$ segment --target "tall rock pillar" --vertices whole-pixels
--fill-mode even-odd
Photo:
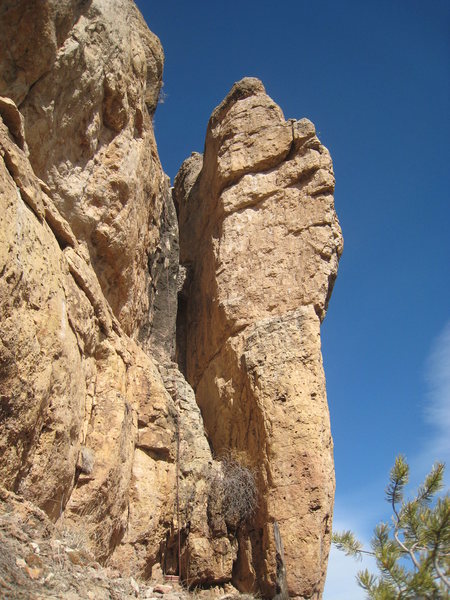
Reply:
[[[334,485],[332,446],[320,342],[320,329],[337,271],[343,241],[333,202],[334,179],[330,154],[317,138],[313,124],[306,119],[285,121],[281,109],[268,97],[259,79],[247,78],[237,83],[211,116],[207,131],[204,155],[194,154],[183,163],[175,182],[175,200],[179,214],[181,263],[186,267],[187,276],[180,303],[177,355],[196,394],[213,451],[217,454],[231,450],[244,455],[257,472],[260,501],[253,521],[239,532],[239,549],[232,580],[241,590],[255,590],[267,597],[287,595],[300,598],[320,598],[324,583],[330,540]]]

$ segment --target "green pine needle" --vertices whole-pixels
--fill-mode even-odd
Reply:
[[[371,544],[372,552],[365,550],[350,530],[332,534],[332,542],[347,555],[360,559],[363,553],[372,554],[375,558],[379,572],[378,576],[371,574],[367,569],[358,573],[357,582],[364,589],[371,600],[383,600],[450,599],[450,496],[436,497],[437,493],[443,489],[444,463],[436,463],[419,488],[416,497],[412,500],[404,502],[404,489],[409,477],[409,468],[405,458],[399,455],[391,471],[389,483],[386,489],[386,496],[393,509],[393,527],[384,522],[376,526]]]

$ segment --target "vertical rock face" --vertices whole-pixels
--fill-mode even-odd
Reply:
[[[213,461],[193,391],[171,360],[174,354],[178,278],[178,226],[167,177],[162,173],[151,124],[161,84],[163,55],[159,40],[148,30],[132,0],[46,1],[35,3],[3,2],[0,10],[2,51],[0,66],[0,170],[0,484],[25,496],[43,508],[52,518],[88,533],[96,556],[127,571],[147,577],[178,572],[177,529],[182,537],[181,574],[194,584],[230,580],[233,554],[230,540],[222,534],[210,540],[204,472]],[[180,510],[176,510],[177,478]]]
[[[287,121],[256,79],[241,80],[213,113],[208,129],[204,157],[196,153],[183,164],[174,188],[182,239],[171,192],[158,158],[152,123],[161,84],[163,53],[158,39],[149,31],[132,0],[4,0],[0,10],[0,108],[0,484],[38,505],[54,520],[86,533],[96,557],[129,573],[149,577],[178,572],[191,586],[233,582],[239,589],[256,591],[267,597],[320,598],[327,556],[334,484],[331,442],[320,348],[320,327],[335,278],[342,240],[333,205],[334,180],[329,154],[317,139],[310,121]],[[223,515],[223,507],[212,499],[211,482],[224,480],[225,468],[213,458],[211,447],[217,455],[231,451],[257,472],[260,506],[250,522],[238,524]]]
[[[0,484],[35,502],[55,520],[62,519],[69,527],[81,528],[90,535],[96,557],[107,559],[121,542],[126,545],[136,532],[136,520],[140,520],[139,536],[145,530],[143,551],[136,543],[136,550],[129,559],[136,570],[150,569],[161,561],[161,544],[173,526],[175,497],[175,408],[154,362],[124,333],[105,298],[83,242],[78,242],[70,226],[56,209],[47,186],[37,178],[23,149],[19,148],[21,117],[10,100],[0,100],[0,455]],[[193,455],[201,454],[198,444],[194,444]],[[152,519],[142,520],[143,509]],[[201,427],[197,435],[203,440]],[[194,401],[192,411],[198,410]]]
[[[0,95],[8,96],[18,105],[23,116],[31,164],[37,176],[46,182],[56,207],[70,225],[76,237],[86,248],[104,294],[125,332],[133,337],[148,329],[152,319],[155,282],[150,279],[149,264],[159,242],[162,206],[168,194],[168,182],[159,162],[151,119],[155,109],[162,80],[163,52],[158,38],[150,32],[133,2],[126,0],[47,0],[34,3],[21,0],[3,2],[0,11],[1,24],[0,45],[9,49],[0,56]]]
[[[168,181],[158,159],[152,124],[162,77],[163,53],[158,39],[149,31],[132,0],[46,0],[34,3],[20,1],[1,3],[0,54],[0,59],[0,154],[0,484],[21,494],[43,508],[52,518],[89,533],[97,557],[146,576],[178,569],[173,531],[178,527],[175,497],[178,430],[183,434],[180,489],[196,508],[192,531],[200,538],[209,535],[200,474],[212,457],[192,390],[169,360],[174,355],[178,266],[178,229]],[[207,575],[199,568],[194,575],[202,582]]]
[[[231,449],[247,453],[248,460],[258,469],[261,505],[249,530],[240,534],[238,559],[232,577],[238,588],[259,590],[267,597],[281,592],[285,573],[289,595],[304,598],[319,598],[323,587],[330,537],[334,482],[332,445],[320,346],[320,326],[333,287],[343,240],[333,204],[334,179],[330,155],[315,136],[314,126],[307,119],[286,122],[279,107],[269,98],[259,80],[247,78],[236,84],[221,105],[213,112],[207,130],[204,156],[194,154],[183,164],[174,184],[180,224],[180,259],[188,271],[183,300],[183,326],[179,328],[180,362],[184,362],[188,381],[193,385],[208,435],[216,454]]]

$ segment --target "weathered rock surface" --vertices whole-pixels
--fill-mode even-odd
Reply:
[[[180,364],[184,363],[188,381],[193,385],[214,452],[232,449],[247,453],[249,461],[258,468],[261,502],[252,527],[240,536],[239,554],[232,580],[240,589],[251,589],[269,597],[279,593],[283,585],[281,574],[285,568],[290,596],[319,599],[323,588],[330,538],[334,483],[332,445],[320,346],[320,322],[324,318],[342,249],[342,238],[333,203],[334,179],[330,155],[316,137],[314,126],[307,119],[286,121],[279,107],[266,94],[260,81],[249,78],[237,83],[219,107],[213,112],[207,130],[204,156],[195,154],[185,161],[175,181],[175,196],[180,221],[180,260],[189,270],[183,294],[178,343]]]
[[[30,161],[37,176],[46,182],[56,207],[70,225],[78,241],[85,246],[105,297],[126,333],[136,338],[151,325],[156,282],[151,279],[149,264],[159,244],[162,207],[169,192],[168,181],[160,165],[151,121],[162,81],[163,53],[158,37],[151,33],[133,2],[129,0],[47,0],[31,3],[26,0],[3,2],[0,11],[0,46],[9,50],[0,55],[0,95],[9,96],[19,107],[24,119],[25,135],[29,149]],[[140,336],[144,343],[148,336]]]
[[[176,180],[175,198],[181,231],[181,268],[177,217],[168,182],[159,162],[152,123],[162,79],[163,53],[159,41],[147,28],[132,0],[43,0],[35,3],[5,0],[0,11],[0,89],[0,484],[43,510],[52,521],[84,533],[92,556],[128,575],[152,578],[178,572],[189,585],[233,584],[269,597],[320,598],[326,564],[334,486],[331,442],[320,348],[320,328],[336,273],[342,242],[333,202],[334,181],[329,153],[318,141],[310,121],[287,121],[257,79],[246,79],[236,85],[210,118],[204,156],[195,154],[185,162]],[[211,499],[211,481],[224,476],[223,466],[212,457],[231,450],[258,473],[259,507],[251,523],[231,523]]]
[[[138,585],[134,578],[122,578],[119,573],[101,566],[83,545],[87,538],[83,529],[72,529],[66,525],[54,526],[45,513],[32,504],[0,487],[0,546],[2,550],[0,554],[0,593],[2,600],[129,600],[137,598],[154,598],[152,586]]]
[[[137,415],[155,415],[160,407],[153,401],[161,387],[167,406],[171,404],[155,365],[133,341],[124,334],[104,297],[84,246],[78,243],[69,226],[59,214],[45,190],[46,186],[35,176],[23,151],[15,144],[4,123],[0,120],[0,204],[0,261],[1,417],[0,440],[0,471],[2,484],[33,501],[55,520],[65,513],[67,519],[80,517],[95,530],[95,549],[98,557],[107,557],[120,539],[127,524],[127,509],[135,446],[139,447],[140,426]],[[155,508],[155,521],[163,518]]]
[[[191,594],[177,583],[164,584],[127,577],[117,569],[101,566],[85,546],[87,536],[83,527],[75,528],[64,522],[53,525],[45,513],[31,503],[0,487],[0,585],[0,593],[2,600],[127,600],[135,599],[146,600],[157,600],[162,597],[168,600],[190,600]],[[207,600],[240,600],[240,595],[229,583],[224,586],[205,591],[197,590],[195,596]]]
[[[174,353],[178,267],[178,228],[167,180],[158,161],[151,120],[161,84],[163,54],[158,39],[150,33],[131,0],[86,2],[3,3],[1,37],[10,51],[0,56],[0,90],[10,96],[0,98],[0,341],[0,478],[3,485],[37,504],[51,517],[85,528],[96,557],[145,576],[178,569],[174,531],[178,525],[175,497],[178,429],[181,437],[180,478],[181,497],[189,497],[195,516],[189,527],[207,549],[209,534],[201,472],[212,459],[193,391],[169,361]],[[186,560],[192,581],[215,581],[215,574]],[[167,366],[166,385],[148,349],[154,357]],[[211,547],[203,560],[215,562]],[[185,529],[187,515],[180,514]]]
[[[107,561],[129,574],[157,577],[178,570],[177,537],[178,522],[183,535],[183,574],[193,583],[230,581],[232,560],[225,569],[216,558],[218,543],[228,551],[231,543],[224,534],[210,541],[204,471],[213,462],[193,390],[169,358],[170,348],[161,343],[156,355],[166,362],[158,367],[123,331],[104,296],[85,249],[54,205],[46,185],[36,177],[28,160],[0,117],[0,275],[0,399],[0,478],[3,485],[31,500],[52,518],[84,529],[96,559]],[[176,503],[177,467],[180,492],[179,512]],[[176,314],[173,310],[168,330],[174,329]]]

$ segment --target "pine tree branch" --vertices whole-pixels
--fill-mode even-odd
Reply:
[[[368,592],[368,597],[374,600],[397,600],[409,598],[436,598],[447,597],[450,587],[448,564],[450,537],[450,500],[448,495],[433,504],[435,494],[443,488],[444,463],[436,463],[415,497],[412,501],[404,502],[404,489],[409,477],[409,467],[404,457],[398,456],[390,474],[390,481],[386,489],[386,497],[393,510],[392,524],[380,523],[375,529],[371,544],[373,552],[364,550],[351,531],[333,534],[333,543],[347,554],[360,558],[364,554],[375,556],[379,577],[370,574],[367,570],[358,572],[357,583]]]
[[[363,550],[362,545],[354,536],[350,530],[341,532],[333,532],[332,537],[332,543],[340,550],[344,551],[346,555],[356,557],[357,559],[361,559],[361,553],[375,555],[369,551]]]
[[[420,568],[420,565],[413,551],[403,544],[403,543],[400,539],[398,533],[398,526],[396,525],[393,535],[398,545],[410,556],[413,563],[417,570],[421,569]]]
[[[443,582],[447,589],[448,591],[450,588],[450,581],[444,574],[441,570],[437,560],[437,556],[435,554],[434,559],[434,566],[439,577]]]
[[[391,504],[392,508],[397,520],[397,525],[400,519],[399,514],[396,508],[395,498],[396,496],[398,486],[398,482],[395,482],[393,489],[392,496]]]
[[[391,501],[391,505],[396,518],[393,535],[398,545],[407,553],[408,553],[416,569],[418,570],[420,569],[420,565],[413,551],[406,546],[400,539],[398,534],[400,523],[400,517],[398,512],[396,508],[396,497],[399,486],[401,488],[402,486],[399,479],[395,479],[392,490]]]
[[[437,462],[433,466],[431,471],[426,478],[423,484],[419,488],[418,493],[416,499],[419,503],[429,503],[434,495],[443,487],[443,476],[445,467],[444,463]]]

